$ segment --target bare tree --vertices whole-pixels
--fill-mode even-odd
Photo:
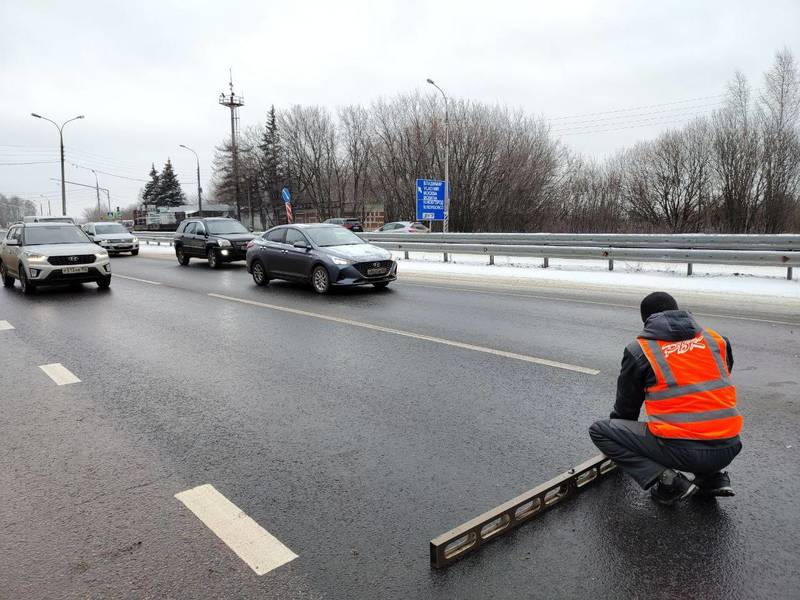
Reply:
[[[800,186],[800,137],[797,132],[800,119],[800,79],[793,56],[788,49],[777,53],[774,65],[765,75],[765,85],[761,100],[759,113],[762,129],[764,151],[762,169],[763,187],[763,208],[764,230],[768,233],[775,233],[784,230],[789,224],[796,211]]]

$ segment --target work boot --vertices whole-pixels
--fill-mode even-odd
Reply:
[[[653,500],[664,505],[670,506],[681,500],[685,500],[694,494],[699,488],[690,481],[681,473],[676,472],[671,469],[667,469],[659,477],[658,481],[650,490]]]
[[[694,483],[699,487],[698,495],[708,497],[731,497],[736,494],[732,488],[730,478],[727,472],[718,472],[716,473],[695,476]]]

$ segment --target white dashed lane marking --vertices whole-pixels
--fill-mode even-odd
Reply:
[[[114,273],[111,277],[116,277],[149,284],[154,285],[163,285],[159,282],[154,281],[133,277]]]
[[[193,513],[258,575],[263,575],[299,557],[246,514],[211,485],[206,484],[176,494],[175,498],[181,502]]]
[[[79,382],[82,381],[60,363],[52,363],[54,364],[43,365],[39,367],[45,373],[58,385],[65,385]]]
[[[416,333],[348,319],[301,310],[278,305],[274,305],[212,293],[208,293],[210,297],[261,307],[307,317],[311,317],[362,328],[445,345],[527,362],[592,375],[599,375],[599,370],[537,357],[480,346]]]
[[[0,320],[0,331],[10,330],[14,329],[13,325],[12,325],[6,320]]]

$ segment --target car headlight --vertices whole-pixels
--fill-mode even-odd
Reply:
[[[331,258],[334,264],[339,265],[349,265],[353,263],[353,261],[346,259],[334,256],[331,257]]]
[[[133,237],[131,241],[131,243],[135,244],[139,242],[138,238],[134,237]]]
[[[24,252],[23,254],[28,262],[36,263],[45,262],[47,259],[47,257],[43,255],[31,252]]]
[[[219,239],[218,241],[218,245],[221,247],[229,247],[231,246],[231,242],[225,239]]]
[[[108,252],[104,251],[100,251],[102,252],[95,253],[95,255],[97,259],[108,258]]]
[[[107,245],[111,243],[107,240],[100,240],[99,243],[101,245]]]

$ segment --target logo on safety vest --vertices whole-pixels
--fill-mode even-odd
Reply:
[[[669,357],[672,353],[684,354],[694,349],[705,349],[706,347],[702,334],[690,340],[685,340],[666,345],[662,347],[662,351],[665,357]]]

